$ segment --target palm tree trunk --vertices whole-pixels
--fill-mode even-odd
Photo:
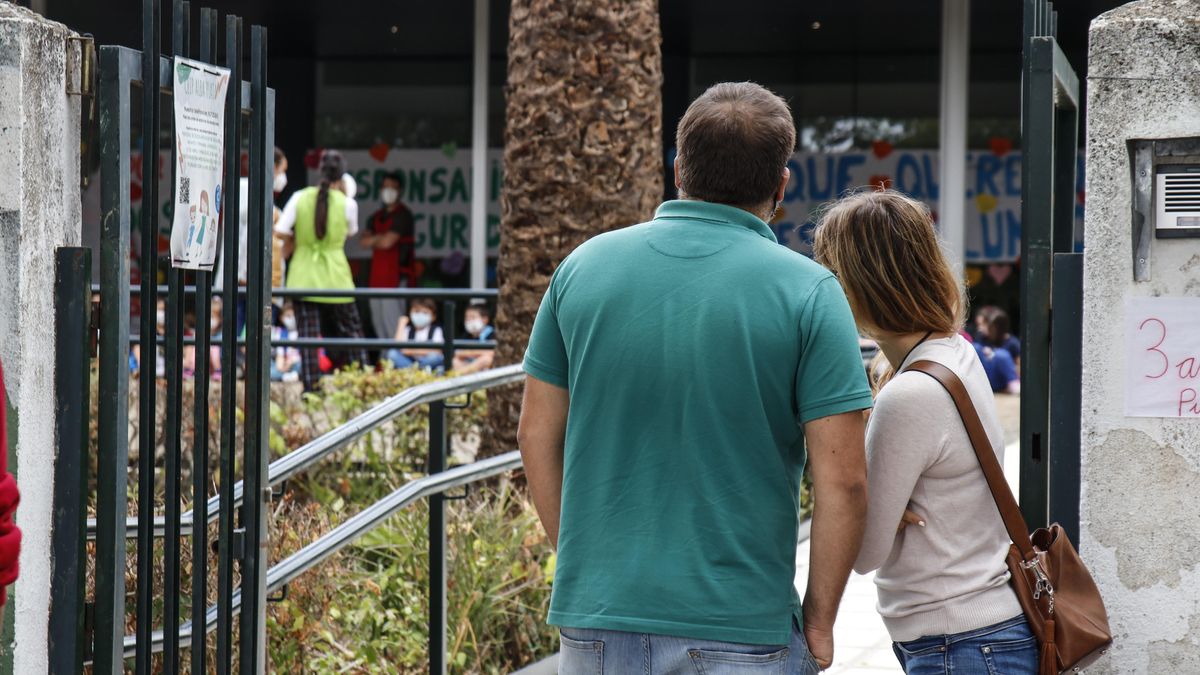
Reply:
[[[501,247],[499,260],[498,365],[521,362],[537,309],[554,270],[566,255],[592,235],[649,220],[662,195],[661,94],[662,76],[659,20],[656,0],[512,0],[507,83],[507,122],[502,196]],[[490,393],[491,451],[515,449],[521,387],[509,387]]]

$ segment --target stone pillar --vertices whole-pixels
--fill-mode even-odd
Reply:
[[[79,87],[79,45],[67,39],[74,34],[64,26],[8,2],[0,2],[0,182],[0,357],[4,365],[9,406],[9,470],[16,475],[22,499],[15,518],[23,533],[19,578],[10,599],[4,636],[15,636],[12,650],[5,644],[3,670],[18,673],[46,673],[48,624],[54,457],[56,452],[54,371],[55,319],[54,307],[55,248],[80,245],[80,133],[79,98],[66,93]]]
[[[1080,548],[1105,597],[1116,642],[1110,656],[1095,671],[1114,673],[1200,673],[1200,419],[1126,417],[1124,411],[1124,304],[1127,297],[1200,295],[1200,239],[1156,239],[1151,242],[1151,281],[1134,282],[1132,237],[1132,196],[1129,140],[1200,136],[1200,3],[1196,0],[1145,0],[1125,5],[1095,18],[1090,27],[1088,64],[1083,359],[1082,474]]]

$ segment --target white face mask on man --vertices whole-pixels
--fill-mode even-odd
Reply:
[[[381,200],[387,205],[392,205],[396,203],[399,196],[399,192],[397,189],[388,187],[389,188],[383,188],[380,192]]]
[[[276,193],[282,192],[286,188],[287,182],[287,177],[285,173],[279,173],[274,176],[273,187],[273,191]]]
[[[285,329],[291,332],[296,332],[296,320],[294,316],[290,315],[284,315],[281,320],[281,322]]]
[[[418,329],[423,329],[431,325],[433,319],[432,314],[426,311],[413,311],[410,315],[411,322]]]
[[[481,334],[485,326],[483,319],[468,319],[464,321],[464,326],[470,335],[477,335]]]

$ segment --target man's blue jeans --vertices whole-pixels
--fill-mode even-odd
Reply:
[[[794,625],[790,644],[784,646],[754,645],[605,630],[562,628],[560,632],[561,648],[559,666],[560,675],[784,675],[815,675],[819,669],[808,649],[803,633]]]
[[[1023,615],[994,625],[968,632],[938,636],[924,637],[908,642],[893,644],[893,649],[905,672],[910,675],[998,675],[1037,675],[1039,646]]]

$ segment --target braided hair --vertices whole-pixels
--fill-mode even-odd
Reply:
[[[332,184],[340,182],[345,171],[346,163],[341,153],[335,150],[325,150],[322,154],[319,166],[320,182],[315,211],[315,233],[317,238],[323,240],[327,231],[328,203],[328,195]]]

